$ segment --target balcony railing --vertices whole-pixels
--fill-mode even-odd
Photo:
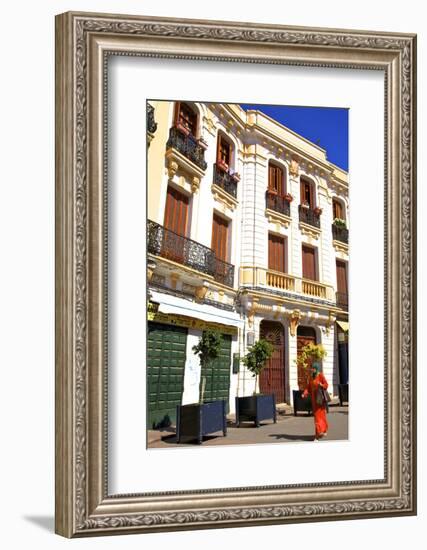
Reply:
[[[266,271],[266,282],[267,286],[278,289],[282,290],[293,291],[295,290],[295,278],[287,274],[270,270]]]
[[[206,171],[207,164],[204,158],[205,149],[200,145],[195,137],[190,134],[185,134],[175,127],[170,127],[169,138],[167,142],[167,149],[174,148],[200,168]]]
[[[178,234],[148,219],[147,228],[147,252],[165,258],[189,267],[197,271],[211,276],[217,281],[228,286],[233,287],[234,279],[234,266],[217,258],[213,250],[193,240]]]
[[[312,280],[302,279],[302,293],[313,297],[320,298],[326,298],[326,285]]]
[[[349,232],[347,228],[342,226],[338,226],[334,224],[332,224],[332,231],[333,239],[344,243],[348,244],[348,236]]]
[[[147,131],[153,134],[156,132],[157,128],[157,123],[155,122],[154,113],[155,111],[153,106],[148,103],[147,104],[146,121]]]
[[[301,205],[300,204],[298,208],[299,210],[299,221],[307,224],[317,228],[320,228],[320,215],[318,214],[313,210],[309,208],[307,208]]]
[[[214,164],[214,183],[220,187],[230,195],[237,199],[237,182],[235,178],[227,172],[219,168],[217,164]]]
[[[271,192],[267,190],[266,193],[266,208],[287,216],[290,216],[290,202],[284,197]]]
[[[234,283],[234,265],[228,263],[215,257],[215,268],[214,277],[216,281],[227,286],[233,287]]]
[[[336,292],[336,302],[337,306],[345,310],[348,310],[348,293]]]

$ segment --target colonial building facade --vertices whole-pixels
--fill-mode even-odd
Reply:
[[[147,251],[148,311],[147,361],[148,383],[148,427],[157,427],[174,421],[176,405],[197,402],[202,390],[205,400],[226,399],[230,413],[234,411],[234,397],[254,393],[254,379],[238,360],[258,338],[266,338],[274,344],[274,353],[260,377],[258,391],[275,394],[277,403],[292,403],[293,391],[305,387],[304,374],[296,365],[297,353],[306,342],[322,343],[328,353],[322,367],[333,394],[337,394],[337,385],[348,381],[348,237],[349,217],[348,174],[328,161],[325,150],[256,110],[245,111],[239,105],[157,101],[147,103]],[[192,348],[206,329],[217,330],[223,335],[221,353],[209,368],[202,370]]]

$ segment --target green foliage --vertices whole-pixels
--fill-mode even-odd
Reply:
[[[309,366],[308,361],[322,361],[326,357],[327,353],[322,344],[317,344],[309,343],[303,346],[295,361],[297,365],[306,368]]]
[[[334,223],[335,226],[340,227],[346,228],[346,224],[345,220],[344,220],[340,218],[335,218],[333,223]]]
[[[215,331],[208,330],[203,332],[198,344],[192,347],[194,354],[199,355],[201,365],[204,366],[208,365],[210,362],[218,357],[220,353],[222,337],[220,333]]]
[[[265,366],[266,362],[271,356],[274,349],[271,343],[264,339],[261,339],[256,342],[249,349],[247,353],[242,359],[243,363],[250,372],[255,376],[256,382],[255,387],[257,384],[257,378],[260,373]]]

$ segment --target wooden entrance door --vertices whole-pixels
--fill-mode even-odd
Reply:
[[[274,349],[272,356],[267,362],[260,375],[260,389],[261,393],[274,394],[276,399],[276,403],[281,403],[285,402],[285,366],[284,343],[284,332],[283,327],[280,323],[267,321],[262,321],[260,331],[260,336],[268,341],[273,345]]]
[[[299,356],[301,353],[301,349],[306,345],[310,343],[316,344],[316,334],[314,328],[302,326],[298,326],[297,333],[297,355]],[[310,368],[305,369],[298,365],[298,386],[300,390],[305,390],[308,384],[311,373]],[[309,362],[308,367],[311,367],[311,362]]]
[[[184,375],[186,356],[187,329],[170,325],[148,322],[147,347],[147,429],[155,429],[168,426],[176,421],[176,406],[181,404],[184,384]]]
[[[232,339],[230,335],[222,334],[220,351],[218,357],[207,365],[204,365],[201,370],[200,386],[205,378],[205,389],[203,399],[204,402],[212,401],[221,399],[226,401],[226,409],[228,413],[229,407],[230,379],[231,367],[231,351]]]
[[[162,256],[183,264],[185,253],[185,245],[186,241],[185,237],[187,229],[188,206],[189,202],[188,197],[169,185],[167,192],[164,223],[165,228],[162,246]]]

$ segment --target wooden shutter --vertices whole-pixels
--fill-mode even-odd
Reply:
[[[197,137],[197,126],[198,118],[196,113],[185,103],[181,102],[177,102],[176,106],[175,115],[175,123],[178,123],[187,128],[194,137]]]
[[[216,214],[215,213],[213,217],[212,240],[212,244],[211,248],[215,253],[216,257],[226,262],[228,258],[228,229],[229,225],[228,221],[224,219]]]
[[[231,146],[229,142],[220,134],[218,136],[217,159],[217,161],[221,161],[223,162],[228,166],[230,166],[231,158]]]
[[[337,285],[337,292],[344,294],[348,294],[347,275],[347,266],[345,262],[337,260],[336,263]]]
[[[313,187],[311,183],[312,182],[306,181],[308,180],[301,179],[300,185],[301,203],[308,202],[310,208],[313,209],[314,207],[314,200]]]
[[[302,245],[302,266],[303,278],[311,280],[317,280],[317,274],[315,253],[315,249],[311,247],[306,246]]]
[[[164,224],[165,228],[178,234],[184,236],[186,235],[187,224],[188,206],[189,200],[187,196],[181,193],[169,185],[167,193]]]
[[[269,269],[276,271],[285,273],[287,272],[286,251],[286,243],[284,238],[273,234],[269,234],[269,244],[268,255]]]
[[[333,200],[333,214],[334,218],[344,219],[343,214],[342,207],[341,203],[335,200]]]
[[[269,178],[268,187],[269,191],[277,194],[281,196],[284,194],[284,185],[283,170],[279,167],[275,165],[270,163],[269,166]]]

